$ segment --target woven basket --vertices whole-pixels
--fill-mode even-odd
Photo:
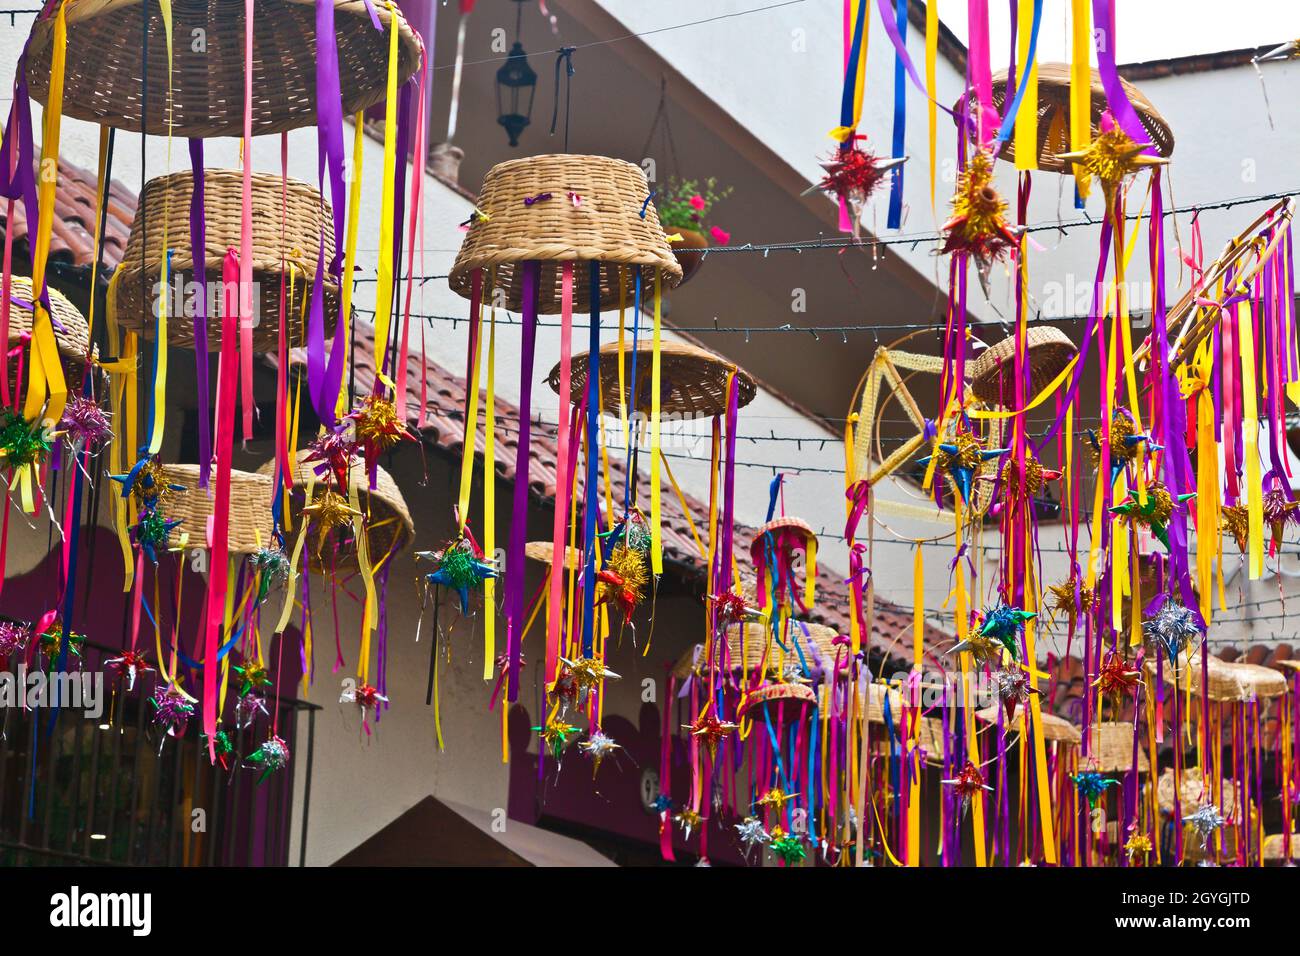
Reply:
[[[274,490],[272,478],[264,474],[231,471],[228,549],[232,554],[250,554],[273,543],[273,529],[271,512]],[[182,486],[185,491],[171,491],[161,511],[167,520],[179,519],[182,523],[173,530],[170,541],[174,545],[178,544],[183,534],[188,534],[188,547],[207,547],[209,521],[213,512],[213,501],[209,492],[198,488],[199,465],[165,465],[163,471],[169,482]]]
[[[1281,673],[1270,668],[1246,663],[1228,662],[1212,655],[1208,659],[1208,699],[1218,702],[1242,702],[1257,698],[1263,699],[1281,696],[1287,692],[1288,686],[1286,679]],[[1177,686],[1185,689],[1190,681],[1192,698],[1200,697],[1202,687],[1200,654],[1194,651],[1189,664],[1181,661],[1177,671]],[[1175,671],[1166,660],[1162,669],[1165,683],[1172,686],[1175,682]],[[1154,662],[1148,661],[1147,670],[1154,674]]]
[[[735,370],[738,386],[738,408],[749,404],[756,395],[756,383],[748,373],[722,358],[692,344],[679,342],[662,342],[660,351],[661,365],[661,413],[684,418],[709,418],[726,413],[728,377]],[[607,415],[618,417],[621,402],[626,401],[629,412],[649,417],[651,410],[652,384],[652,349],[643,341],[637,351],[636,381],[632,383],[632,352],[629,345],[624,348],[624,380],[628,387],[627,393],[620,393],[618,367],[619,346],[616,342],[604,345],[600,351],[601,410]],[[571,364],[571,394],[574,401],[580,400],[585,390],[590,353],[584,352],[573,357]],[[558,362],[547,377],[548,385],[558,393],[560,385],[560,367]]]
[[[1017,337],[1013,334],[985,350],[970,364],[968,371],[971,392],[988,405],[1012,407],[1015,400],[1015,357]],[[1025,400],[1032,399],[1064,369],[1077,353],[1077,348],[1063,332],[1051,326],[1035,326],[1027,331],[1026,338],[1030,368],[1030,388]]]
[[[1266,836],[1263,842],[1261,850],[1261,859],[1264,861],[1279,862],[1287,859],[1286,839],[1284,834],[1279,833]],[[1300,860],[1300,834],[1291,833],[1289,860]]]
[[[142,129],[142,98],[147,99],[147,133],[167,135],[168,62],[165,30],[159,4],[150,2],[147,47],[143,37],[142,4],[135,0],[67,0],[67,54],[63,106],[65,116],[136,132]],[[183,137],[241,136],[243,131],[245,67],[244,4],[238,0],[173,0],[172,134]],[[257,0],[254,19],[252,133],[275,133],[316,123],[316,83],[315,3],[311,0]],[[350,115],[383,101],[386,90],[391,12],[381,1],[372,5],[385,31],[375,30],[364,1],[334,2],[343,115]],[[34,24],[28,54],[28,80],[32,96],[44,106],[48,98],[54,19],[52,14]],[[417,71],[423,46],[419,38],[398,12],[399,85]],[[196,51],[196,36],[206,41]]]
[[[788,530],[793,531],[801,537],[805,543],[816,541],[817,537],[810,525],[802,519],[792,516],[782,516],[766,523],[755,531],[750,550],[756,565],[762,557],[765,541],[769,533],[780,533]]]
[[[792,623],[785,650],[775,643],[770,629],[762,623],[734,624],[727,629],[728,659],[731,672],[753,674],[763,661],[765,650],[767,658],[764,677],[778,676],[786,665],[799,664],[799,656],[792,643],[797,639],[806,657],[818,655],[828,668],[834,663],[838,648],[833,642],[838,633],[834,628],[812,623]],[[699,671],[703,655],[703,645],[694,645],[681,655],[674,667],[674,674],[681,679]],[[547,543],[544,558],[539,548],[537,556],[530,552],[528,557],[548,562],[551,548]],[[744,630],[744,639],[742,643],[742,626]],[[810,643],[816,651],[809,648]]]
[[[1057,742],[1078,747],[1082,739],[1081,731],[1069,721],[1044,709],[1040,709],[1041,724],[1044,740],[1048,742]],[[976,712],[976,716],[985,722],[996,725],[998,714],[1002,709],[1001,705],[996,704]],[[1018,732],[1019,722],[1019,708],[1015,720],[1010,722],[1004,718],[1004,729]]]
[[[370,490],[364,462],[354,460],[350,472],[350,480],[358,489],[362,512],[368,516],[368,551],[372,565],[389,552],[396,554],[410,544],[414,537],[414,524],[403,496],[395,481],[382,467],[376,466],[376,489]],[[320,571],[327,562],[317,558],[317,552],[334,557],[333,566],[337,568],[356,566],[356,545],[347,529],[335,529],[323,544],[315,532],[311,533],[305,547],[310,556],[313,570]],[[305,487],[309,478],[314,480],[313,497],[321,492],[324,483],[314,474],[314,463],[303,463],[307,450],[300,450],[297,457],[294,492],[292,496],[292,515],[296,532],[305,500]],[[273,459],[260,466],[257,472],[274,480],[276,463]]]
[[[450,287],[461,295],[470,298],[474,270],[496,267],[495,287],[505,291],[505,307],[516,312],[522,310],[522,285],[518,264],[532,260],[541,261],[538,312],[547,315],[561,312],[561,262],[574,262],[573,308],[581,313],[590,309],[591,292],[588,262],[599,261],[608,266],[646,266],[648,282],[653,283],[653,268],[660,268],[665,287],[676,286],[683,273],[668,243],[653,203],[645,203],[651,191],[642,169],[628,162],[604,157],[578,155],[541,155],[500,163],[487,172],[477,207],[487,218],[474,218],[451,271]],[[620,288],[619,269],[601,269],[600,300],[604,309],[617,308]],[[626,270],[626,299],[631,303],[632,276]]]
[[[1067,173],[1072,171],[1070,165],[1057,158],[1058,154],[1070,151],[1069,119],[1070,65],[1061,63],[1043,63],[1038,66],[1038,134],[1037,165],[1040,170]],[[1136,86],[1121,78],[1121,83],[1139,118],[1158,154],[1167,158],[1173,153],[1174,137],[1170,126],[1147,98]],[[1095,138],[1107,101],[1099,73],[1094,70],[1091,74],[1091,136]],[[1000,70],[993,75],[992,105],[1000,112],[1004,109],[1007,91],[1007,70]],[[1000,150],[999,158],[1014,162],[1014,137],[1008,137]],[[964,108],[960,98],[954,108],[954,114],[960,118]]]
[[[1207,802],[1214,802],[1213,784],[1203,785],[1201,769],[1194,767],[1183,770],[1178,793],[1181,814],[1184,818],[1196,812],[1199,807]],[[1172,815],[1174,807],[1174,774],[1172,768],[1164,768],[1157,781],[1157,799],[1160,810]],[[1223,805],[1218,808],[1225,818],[1232,818],[1235,808],[1235,782],[1223,779]]]
[[[1085,769],[1094,769],[1103,773],[1128,772],[1132,767],[1132,753],[1133,731],[1132,725],[1126,722],[1101,722],[1091,727],[1091,752]],[[1150,762],[1141,741],[1139,741],[1138,760],[1138,773],[1149,773]]]
[[[803,684],[793,683],[772,683],[763,685],[750,692],[738,710],[738,716],[745,717],[756,707],[768,704],[780,704],[787,705],[787,712],[792,709],[798,710],[804,707],[817,708],[817,698],[812,689]]]
[[[889,701],[891,718],[896,724],[901,713],[902,699],[898,690],[880,683],[873,683],[868,685],[868,689],[866,707],[868,720],[873,723],[884,724],[884,702],[887,696]]]
[[[48,288],[51,316],[55,323],[54,331],[57,347],[66,371],[83,368],[89,349],[89,330],[87,320],[69,300],[54,288]],[[11,297],[8,345],[11,349],[19,344],[24,334],[30,334],[33,320],[32,301],[32,286],[29,278],[13,275],[11,279]],[[11,384],[17,379],[17,361],[9,360]]]
[[[310,185],[272,175],[255,173],[252,177],[252,254],[258,323],[253,330],[254,349],[267,353],[277,350],[283,264],[286,260],[296,266],[292,301],[286,304],[286,332],[289,348],[305,345],[304,289],[309,289],[315,274],[316,251],[324,234],[326,263],[335,255],[329,203]],[[153,291],[160,279],[165,218],[167,243],[173,248],[170,283],[187,289],[195,271],[189,239],[189,208],[193,183],[192,173],[185,170],[146,182],[119,270],[116,304],[117,319],[122,326],[152,339],[155,324]],[[236,170],[209,170],[204,175],[205,241],[205,267],[208,286],[208,348],[214,351],[220,348],[219,320],[222,286],[224,257],[230,248],[240,248],[242,173]],[[192,316],[168,313],[168,344],[188,349],[194,346]],[[332,334],[338,310],[339,285],[328,276],[323,280],[326,338]],[[284,276],[285,296],[289,295],[289,276]]]
[[[926,764],[930,766],[943,766],[944,738],[942,720],[933,717],[921,716],[916,725],[916,746],[924,752]],[[881,755],[891,754],[893,744],[888,735],[880,732],[872,732],[870,739],[872,752]],[[897,711],[894,712],[895,730],[901,734],[902,730],[898,723]],[[906,741],[899,741],[900,752]]]
[[[553,543],[544,541],[528,542],[525,546],[525,554],[528,559],[550,566],[553,564],[554,550]],[[566,570],[574,570],[582,565],[582,554],[580,550],[566,545],[565,549],[566,559],[565,564]]]

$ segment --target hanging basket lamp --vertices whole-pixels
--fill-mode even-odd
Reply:
[[[168,50],[160,5],[132,0],[66,0],[67,45],[63,100],[64,116],[153,136],[168,134]],[[240,0],[172,0],[173,68],[171,79],[171,134],[181,137],[243,136],[244,123],[246,9]],[[311,0],[257,0],[254,8],[252,74],[252,130],[255,135],[281,132],[316,123],[316,3]],[[377,0],[333,0],[342,114],[350,116],[385,99],[392,17],[397,17],[399,86],[418,70],[423,42],[398,11]],[[48,99],[54,29],[53,11],[34,24],[28,49],[27,76],[31,94],[43,107]],[[147,10],[147,42],[143,13]]]
[[[1070,65],[1063,63],[1043,63],[1038,65],[1038,135],[1037,166],[1038,170],[1069,174],[1073,171],[1070,163],[1059,158],[1059,154],[1070,151]],[[1174,148],[1174,137],[1171,127],[1151,102],[1136,86],[1121,78],[1120,82],[1148,135],[1148,140],[1162,158],[1171,156]],[[1102,113],[1107,109],[1106,95],[1099,72],[1093,69],[1090,74],[1090,138],[1097,137]],[[992,101],[999,113],[1006,107],[1008,71],[1002,70],[993,74]],[[1014,136],[1003,142],[998,157],[1009,162],[1015,162]],[[959,123],[965,111],[964,96],[956,102],[953,109],[954,117]]]
[[[971,392],[987,405],[1012,407],[1015,403],[1015,357],[1018,336],[1012,335],[984,350],[968,367]],[[1026,342],[1030,372],[1030,381],[1025,400],[1031,400],[1061,373],[1078,352],[1071,340],[1057,328],[1037,325],[1026,332]]]
[[[86,319],[73,303],[55,289],[48,288],[51,316],[57,348],[66,372],[83,369],[89,349],[89,327]],[[8,346],[11,350],[22,343],[24,336],[31,334],[33,318],[32,286],[29,278],[13,274],[11,278],[11,293],[8,336]],[[18,363],[11,358],[8,366],[11,386],[16,382]]]
[[[683,342],[661,342],[661,413],[684,418],[708,418],[726,413],[728,379],[734,370],[738,380],[738,408],[750,404],[757,392],[756,382],[748,373],[722,358],[697,346]],[[625,392],[619,389],[619,346],[616,341],[600,348],[600,397],[602,412],[617,418],[624,403],[630,413],[650,414],[652,390],[652,355],[649,343],[641,343],[638,352],[635,382],[632,381],[632,348],[626,344],[623,350]],[[573,356],[571,363],[571,392],[577,402],[585,392],[590,354],[583,352]],[[560,386],[560,366],[557,362],[546,381],[558,393]]]
[[[535,156],[501,163],[488,171],[464,241],[450,273],[450,288],[470,299],[474,271],[495,269],[495,288],[504,291],[504,308],[522,312],[521,264],[532,260],[541,263],[537,314],[560,314],[562,263],[574,262],[573,311],[588,312],[592,302],[589,263],[595,261],[614,268],[601,269],[600,300],[603,309],[618,308],[621,274],[629,306],[632,299],[632,267],[643,267],[643,288],[648,298],[655,268],[660,270],[664,287],[674,287],[683,275],[659,222],[644,172],[636,165],[607,157],[563,154]]]
[[[256,351],[274,352],[278,346],[282,277],[285,297],[286,333],[289,347],[304,346],[308,298],[315,273],[320,240],[324,236],[324,260],[327,264],[335,254],[330,206],[313,186],[273,175],[256,173],[252,177],[252,257],[255,321],[253,340]],[[119,324],[152,339],[156,322],[154,291],[160,279],[164,237],[172,248],[168,326],[169,345],[194,348],[194,320],[180,306],[189,304],[195,269],[189,238],[189,209],[193,186],[193,173],[182,171],[150,180],[144,188],[118,272],[115,307]],[[204,176],[206,311],[209,350],[219,350],[224,258],[228,250],[240,248],[242,173],[236,170],[208,170]],[[339,285],[328,274],[323,280],[325,337],[332,335],[339,307]]]
[[[367,536],[368,552],[372,566],[386,555],[399,553],[413,541],[415,529],[409,509],[397,484],[381,466],[375,469],[375,487],[372,491],[362,460],[352,462],[349,474],[350,481],[357,488]],[[316,530],[309,531],[305,548],[313,570],[319,572],[325,567],[350,568],[357,566],[357,544],[350,527],[331,530],[323,541]],[[313,472],[313,464],[302,460],[308,452],[304,449],[298,452],[293,491],[290,496],[293,530],[285,534],[288,539],[298,533],[309,480],[313,498],[321,494],[326,486]],[[272,460],[259,467],[258,473],[274,481],[276,462]]]
[[[230,478],[228,537],[228,551],[232,554],[251,554],[274,544],[271,509],[274,492],[272,479],[268,475],[232,470]],[[188,536],[187,548],[207,548],[208,529],[213,513],[213,499],[210,492],[198,487],[199,466],[186,464],[163,465],[163,473],[170,484],[180,487],[169,491],[165,506],[165,517],[169,520],[179,520],[180,524],[171,532],[170,543],[177,547],[184,536]]]

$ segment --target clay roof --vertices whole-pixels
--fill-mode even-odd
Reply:
[[[98,175],[61,159],[59,163],[55,203],[56,216],[53,224],[49,255],[51,264],[84,268],[93,263]],[[120,260],[126,245],[135,211],[136,196],[116,180],[110,184],[106,233],[104,239],[104,262],[110,271]],[[28,218],[22,202],[15,202],[13,210],[13,235],[20,248],[25,248],[28,234]],[[7,201],[0,201],[0,229],[6,225]]]

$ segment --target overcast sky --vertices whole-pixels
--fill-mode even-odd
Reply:
[[[1126,63],[1271,45],[1300,38],[1300,3],[1295,0],[1116,0],[1117,57],[1120,63]],[[1044,0],[1043,23],[1039,40],[1039,62],[1068,61],[1070,3],[1066,0]],[[1010,34],[1010,3],[992,0],[990,6],[990,34],[995,69],[1005,64]],[[931,0],[938,3],[939,16],[964,44],[967,40],[967,0]]]

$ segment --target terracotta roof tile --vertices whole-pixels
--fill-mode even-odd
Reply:
[[[97,174],[60,159],[55,202],[56,217],[52,227],[50,250],[50,263],[86,267],[93,263],[97,189]],[[116,181],[110,184],[106,233],[104,239],[104,263],[110,270],[118,264],[125,249],[136,207],[136,195]],[[21,246],[25,246],[28,233],[28,219],[22,203],[16,202],[14,206],[13,237]],[[7,201],[0,201],[0,228],[5,227]]]

